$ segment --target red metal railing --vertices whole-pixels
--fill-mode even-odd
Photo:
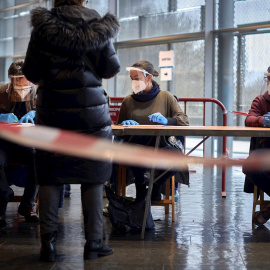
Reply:
[[[227,111],[225,107],[219,100],[212,98],[178,98],[179,102],[184,102],[184,111],[186,114],[187,110],[187,103],[192,102],[202,102],[203,104],[203,124],[205,127],[206,109],[206,103],[213,103],[217,104],[222,111],[223,115],[223,126],[227,126]],[[117,124],[116,123],[120,110],[121,104],[124,98],[122,97],[111,97],[110,100],[110,113],[112,120],[113,124]],[[226,195],[226,168],[224,165],[222,168],[222,196],[225,197]],[[227,146],[227,141],[225,135],[223,138],[223,143],[222,152],[224,157],[228,155],[226,150]],[[208,138],[206,138],[192,149],[188,154],[189,154],[194,150],[202,143],[204,143],[204,141]],[[205,151],[203,146],[203,156],[205,155]]]

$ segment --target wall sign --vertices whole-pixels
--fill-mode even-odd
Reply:
[[[161,81],[168,81],[172,80],[172,69],[174,65],[174,51],[172,50],[168,51],[160,51],[159,54],[159,64],[161,77]]]
[[[168,81],[172,80],[172,68],[170,67],[168,68],[162,68],[160,69],[161,81]]]
[[[174,65],[174,51],[172,50],[168,51],[160,51],[159,54],[159,67],[173,67]]]

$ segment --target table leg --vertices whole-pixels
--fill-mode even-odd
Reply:
[[[223,198],[226,198],[226,167],[224,164],[222,167],[222,191],[221,193]]]
[[[222,167],[222,190],[221,194],[222,192],[222,197],[226,198],[226,167],[224,164]],[[227,138],[225,137],[223,137],[223,157],[228,157],[227,154]]]
[[[154,167],[151,169],[150,176],[148,189],[146,203],[145,208],[143,221],[141,235],[141,239],[143,240],[144,238],[146,223],[148,213],[151,206],[151,197],[153,185],[154,177],[155,168]],[[155,148],[155,152],[156,150],[157,152],[160,141],[160,136],[156,136]]]

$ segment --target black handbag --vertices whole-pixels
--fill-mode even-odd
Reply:
[[[112,225],[116,230],[124,232],[136,231],[141,232],[144,214],[146,202],[146,196],[144,196],[138,201],[133,201],[128,199],[124,197],[119,196],[112,191],[108,186],[105,186],[106,195],[109,201],[108,214]],[[146,225],[145,230],[155,229],[155,226],[151,212],[149,207],[148,217],[147,215]]]

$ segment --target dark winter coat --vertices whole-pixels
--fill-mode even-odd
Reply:
[[[111,139],[111,121],[106,97],[102,84],[102,78],[111,78],[119,72],[120,65],[111,41],[116,35],[119,29],[119,22],[113,14],[106,14],[102,19],[96,11],[80,6],[63,6],[49,10],[42,8],[36,8],[31,13],[31,23],[33,28],[23,68],[24,73],[28,80],[38,84],[36,124],[60,128]],[[111,169],[111,164],[103,162],[63,156],[39,151],[37,162],[38,164],[37,170],[39,183],[42,185],[46,184],[67,183],[102,183],[110,177]],[[91,62],[91,66],[86,63]]]
[[[255,98],[252,103],[248,115],[245,120],[245,126],[252,127],[263,127],[263,125],[262,121],[265,117],[263,115],[270,111],[270,97],[268,93],[268,91],[267,91],[262,95],[260,95]],[[250,148],[250,153],[255,150],[261,148],[265,148],[265,147],[269,148],[270,143],[269,138],[253,137],[252,139],[251,137]],[[253,193],[254,187],[252,180],[250,180],[248,176],[246,176],[245,181],[244,187],[244,191],[248,193]],[[243,171],[244,173],[244,169],[243,167]]]

